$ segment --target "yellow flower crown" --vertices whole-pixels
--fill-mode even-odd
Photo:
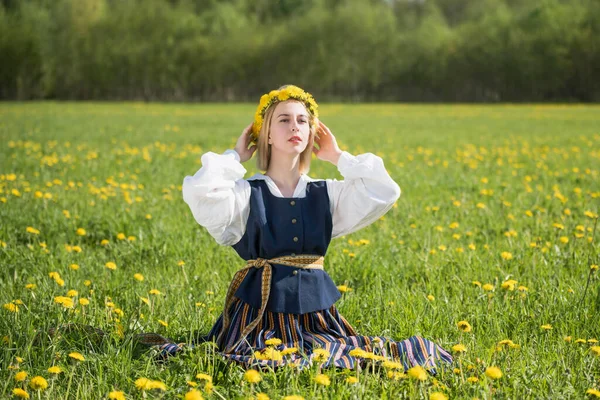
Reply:
[[[255,114],[254,122],[251,134],[253,141],[257,140],[262,127],[266,110],[272,105],[278,102],[282,102],[291,99],[297,100],[303,102],[309,112],[314,118],[318,118],[318,106],[311,94],[294,85],[288,85],[279,90],[274,90],[261,96],[259,104]]]

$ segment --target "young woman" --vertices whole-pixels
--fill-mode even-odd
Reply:
[[[234,149],[220,154],[209,152],[202,156],[202,168],[193,176],[186,176],[183,183],[183,196],[198,223],[204,227],[219,244],[233,247],[247,264],[235,274],[228,291],[223,312],[205,339],[215,341],[224,357],[248,365],[266,365],[277,367],[290,362],[303,367],[317,361],[324,366],[352,368],[364,358],[387,359],[401,362],[405,369],[419,364],[434,373],[439,360],[452,363],[451,355],[434,343],[417,335],[402,341],[376,336],[360,336],[333,305],[342,296],[324,268],[323,260],[331,239],[354,232],[374,222],[388,211],[400,195],[400,189],[387,172],[381,158],[369,153],[355,156],[340,149],[330,129],[318,120],[317,104],[310,94],[295,86],[284,86],[262,96],[253,123],[244,129]],[[313,152],[318,159],[335,164],[345,180],[313,179],[307,175]],[[266,172],[244,179],[246,171],[242,163],[250,160],[256,151],[258,169]]]

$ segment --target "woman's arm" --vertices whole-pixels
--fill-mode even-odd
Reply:
[[[244,234],[249,211],[250,186],[243,178],[246,172],[240,161],[246,161],[251,157],[256,147],[248,149],[249,133],[250,124],[243,132],[239,139],[235,150],[228,150],[221,154],[209,152],[201,156],[202,166],[193,176],[185,176],[182,187],[183,198],[190,208],[195,219],[200,225],[204,226],[211,235],[220,245],[232,245],[238,242]]]

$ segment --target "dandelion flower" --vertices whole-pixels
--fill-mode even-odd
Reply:
[[[144,276],[143,275],[139,273],[135,273],[133,276],[136,280],[141,282],[142,281],[144,280]]]
[[[110,269],[111,270],[116,270],[117,268],[116,264],[115,263],[111,261],[112,262],[108,262],[105,264],[106,268]]]
[[[515,280],[511,280],[513,279],[505,281],[501,285],[501,287],[506,290],[510,291],[514,291],[515,287],[518,282]]]
[[[505,260],[509,260],[513,258],[513,255],[509,252],[502,252],[501,254],[501,258]]]
[[[591,348],[590,346],[590,351],[596,356],[600,356],[600,346],[592,346]]]
[[[282,399],[285,400],[303,400],[305,399],[301,396],[297,395],[289,395],[291,396],[286,396]]]
[[[388,380],[389,379],[396,381],[398,380],[407,378],[407,375],[401,372],[396,371],[392,370],[389,370],[387,373]]]
[[[596,398],[600,398],[600,391],[595,389],[591,389],[591,388],[586,391],[586,394],[588,394],[592,396],[595,396]]]
[[[431,393],[429,397],[429,400],[448,400],[448,398],[444,393],[438,392],[433,392],[435,393]]]
[[[289,347],[291,348],[286,348],[281,351],[281,355],[284,356],[291,354],[297,353],[298,351],[299,350],[295,347]]]
[[[69,290],[67,293],[67,297],[74,297],[78,295],[78,291],[74,290]]]
[[[68,354],[69,357],[76,360],[81,361],[85,361],[85,360],[84,356],[80,353],[76,352],[72,352]]]
[[[213,389],[214,387],[212,382],[206,382],[204,388],[204,392],[209,395],[212,394]]]
[[[100,245],[102,246],[106,246],[110,243],[109,240],[105,239],[103,239],[102,241],[101,239]]]
[[[476,383],[480,380],[478,378],[473,376],[474,377],[469,377],[467,378],[467,382],[472,383]]]
[[[427,373],[423,367],[419,366],[415,366],[409,369],[408,369],[407,373],[410,377],[418,380],[423,381],[427,380]]]
[[[428,300],[433,302],[435,299],[436,298],[432,295],[430,293],[427,297]]]
[[[159,295],[162,293],[159,290],[155,289],[151,289],[149,292],[149,294],[155,295]]]
[[[462,344],[457,344],[451,347],[453,352],[458,353],[466,352],[466,346]]]
[[[262,378],[259,372],[255,370],[251,369],[250,369],[245,372],[243,379],[248,382],[252,384],[259,383],[262,379]]]
[[[270,345],[277,346],[281,344],[283,342],[279,339],[277,338],[272,338],[265,341],[266,346],[267,345]]]
[[[315,376],[314,380],[317,384],[325,386],[329,386],[331,382],[329,377],[327,375],[323,374],[317,374],[319,375]]]
[[[212,382],[212,377],[210,375],[203,373],[199,373],[196,375],[196,379],[203,380],[210,382]]]
[[[117,235],[117,239],[120,240],[124,240],[126,239],[126,235],[123,233],[118,233]]]
[[[165,321],[159,319],[158,321],[162,326],[167,327],[168,327],[168,323]]]
[[[494,286],[491,284],[487,283],[483,285],[482,288],[485,291],[492,291],[494,290]]]
[[[472,328],[470,324],[467,321],[463,320],[464,321],[459,321],[457,324],[458,329],[464,332],[471,332]]]
[[[195,389],[192,389],[186,393],[184,399],[185,400],[202,400],[204,399],[202,395],[199,391]]]
[[[263,393],[257,393],[256,396],[256,400],[270,400],[269,396],[267,394]]]
[[[90,301],[86,298],[80,298],[79,300],[79,304],[83,306],[85,306],[89,305]]]
[[[139,378],[135,381],[135,385],[137,389],[143,391],[157,389],[165,391],[166,387],[163,382],[147,379],[149,378]]]
[[[19,398],[25,399],[29,399],[30,397],[28,393],[24,390],[20,388],[14,388],[12,391],[13,395]]]
[[[324,349],[319,349],[319,348],[314,350],[313,355],[314,353],[314,360],[318,362],[324,362],[328,360],[330,356],[330,352],[328,350]]]
[[[51,366],[53,367],[49,367],[47,371],[48,371],[48,373],[54,374],[56,375],[61,373],[64,371],[58,366]]]
[[[86,230],[82,228],[78,228],[76,231],[76,234],[80,236],[85,236],[86,234]]]
[[[18,382],[20,382],[24,381],[27,377],[27,372],[23,371],[19,371],[14,377],[14,380]]]
[[[30,388],[36,390],[44,390],[48,387],[48,383],[43,377],[39,376],[34,376],[31,380],[29,384]]]
[[[18,312],[18,306],[11,302],[12,303],[7,303],[3,305],[3,308],[9,311],[10,312]]]
[[[346,285],[340,285],[336,288],[342,293],[344,293],[352,291],[352,288],[351,288]]]
[[[543,324],[545,325],[541,325],[541,329],[547,330],[551,330],[554,328],[549,324]]]
[[[358,378],[352,376],[347,378],[346,378],[345,382],[348,384],[355,384],[359,382]]]
[[[486,376],[491,379],[494,380],[500,379],[502,377],[502,373],[500,369],[497,367],[494,366],[486,368],[485,373]]]
[[[126,399],[123,391],[112,391],[111,393],[110,391],[108,398],[112,400],[124,400]]]

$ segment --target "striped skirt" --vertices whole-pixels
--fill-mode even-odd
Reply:
[[[415,335],[403,341],[395,341],[386,337],[358,335],[354,329],[338,311],[334,305],[328,309],[300,315],[294,314],[275,313],[267,310],[258,326],[234,348],[230,347],[238,341],[241,332],[257,315],[258,311],[243,301],[236,299],[230,308],[231,323],[219,342],[217,338],[222,327],[222,314],[204,340],[215,341],[225,358],[239,363],[246,367],[279,367],[291,363],[300,369],[318,362],[323,367],[355,368],[357,363],[362,364],[367,359],[385,359],[401,363],[405,370],[413,366],[420,365],[434,375],[441,361],[444,366],[452,363],[452,355],[431,341]],[[171,345],[171,352],[175,353],[179,347]],[[165,346],[163,351],[169,352],[169,346]]]

